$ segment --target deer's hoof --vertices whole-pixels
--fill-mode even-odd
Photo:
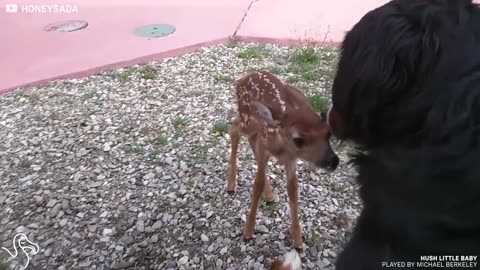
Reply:
[[[303,249],[303,241],[301,240],[292,239],[292,243],[291,243],[293,248],[295,249],[299,252],[301,252]]]
[[[303,249],[303,243],[299,244],[292,244],[292,246],[298,253],[302,253]]]
[[[235,194],[235,190],[227,190],[227,194],[230,195],[234,195]]]
[[[291,242],[292,247],[298,251],[301,252],[303,249],[303,236],[301,233],[300,235],[296,234],[292,234],[292,230],[290,229],[289,231]]]
[[[250,242],[248,241],[252,240],[252,239],[251,235],[250,237],[246,237],[245,235],[242,235],[241,238],[244,242]]]
[[[274,202],[274,200],[273,195],[267,195],[269,196],[264,195],[263,197],[266,203],[266,204],[270,204]]]
[[[253,233],[254,232],[251,232],[244,230],[242,235],[242,239],[245,241],[248,241],[252,239]]]

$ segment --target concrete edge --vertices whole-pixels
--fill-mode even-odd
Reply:
[[[157,61],[165,58],[176,57],[195,52],[197,50],[201,48],[221,44],[226,44],[232,41],[237,41],[250,43],[271,44],[276,44],[286,46],[298,46],[302,45],[302,41],[297,39],[279,38],[256,37],[252,36],[231,36],[224,38],[218,39],[200,43],[159,53],[139,57],[129,60],[108,64],[78,72],[74,72],[62,75],[21,84],[8,88],[0,89],[0,95],[3,95],[25,87],[37,87],[49,83],[60,80],[80,78],[103,72],[108,70],[128,67],[139,64],[144,64],[153,61]],[[338,48],[339,42],[322,42],[316,42],[317,45],[334,46]]]
[[[301,39],[283,38],[258,37],[257,37],[255,36],[236,36],[230,38],[241,42],[251,43],[270,44],[275,44],[283,46],[302,46],[305,42],[306,41]],[[338,47],[340,46],[340,42],[330,41],[316,41],[312,43],[315,43],[316,45],[323,46],[327,46]]]
[[[37,87],[55,81],[69,79],[80,78],[92,75],[109,70],[128,67],[139,64],[143,64],[148,62],[171,57],[176,57],[194,52],[200,48],[228,42],[229,38],[220,38],[222,39],[213,40],[192,45],[171,50],[139,57],[129,60],[121,61],[81,71],[66,74],[45,79],[38,80],[27,83],[20,84],[15,86],[3,89],[0,89],[0,95],[2,95],[16,90],[20,88],[29,87]]]

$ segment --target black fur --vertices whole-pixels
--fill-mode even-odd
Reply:
[[[359,172],[357,180],[364,207],[355,227],[352,237],[339,256],[335,266],[337,270],[370,269],[386,269],[381,262],[420,262],[423,255],[480,255],[480,8],[470,0],[394,0],[366,14],[348,33],[342,45],[341,56],[332,90],[332,105],[342,120],[342,129],[336,132],[341,139],[354,142],[360,151],[352,159]],[[461,267],[448,267],[444,261],[444,269],[466,269]],[[480,257],[476,258],[476,268],[480,268]],[[431,269],[424,267],[401,268],[404,269]]]

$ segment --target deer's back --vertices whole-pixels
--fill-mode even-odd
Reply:
[[[293,108],[297,108],[303,106],[307,100],[303,93],[294,87],[284,83],[272,74],[266,71],[261,71],[249,74],[239,79],[236,83],[236,92],[239,112],[241,113],[251,114],[250,108],[254,107],[249,105],[256,100],[267,106],[271,110],[273,118],[278,119],[282,113]]]

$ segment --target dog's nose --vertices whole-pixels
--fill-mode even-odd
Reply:
[[[317,165],[317,167],[323,168],[329,171],[334,171],[337,167],[339,164],[339,159],[337,155],[333,153],[332,153],[327,157],[326,157],[315,165]]]
[[[330,171],[334,171],[337,167],[339,164],[339,160],[338,156],[334,154],[330,159],[328,168]]]

